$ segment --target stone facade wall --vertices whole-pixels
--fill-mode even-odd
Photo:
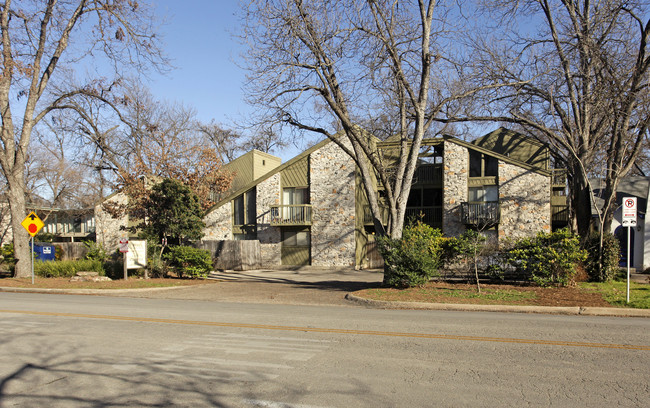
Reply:
[[[127,195],[123,193],[116,193],[101,203],[95,206],[96,241],[101,244],[110,252],[118,248],[120,238],[128,236],[127,232],[120,228],[128,226],[128,216],[126,215],[119,218],[114,218],[104,209],[103,205],[125,205],[128,201]]]
[[[355,162],[334,143],[330,143],[310,155],[310,198],[313,210],[312,215],[311,241],[312,251],[312,265],[327,267],[355,266]]]
[[[535,236],[539,231],[550,232],[551,227],[550,206],[550,198],[551,178],[499,160],[499,196],[501,216],[499,227],[499,240]]]
[[[281,232],[279,227],[274,227],[270,225],[270,206],[280,204],[281,194],[281,174],[277,173],[257,185],[256,194],[257,222],[257,238],[260,242],[261,246],[261,261],[263,266],[277,266],[281,265]]]
[[[203,219],[205,225],[204,234],[205,234],[202,240],[210,241],[211,240],[232,240],[233,236],[232,231],[233,227],[232,222],[232,205],[230,201],[218,208],[214,209],[207,214]]]
[[[446,236],[456,236],[461,234],[465,231],[465,227],[461,221],[461,214],[460,203],[468,200],[468,186],[469,154],[466,148],[451,142],[445,142],[443,154],[443,231]]]

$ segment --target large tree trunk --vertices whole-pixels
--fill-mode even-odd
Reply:
[[[592,221],[592,200],[591,193],[588,182],[582,175],[582,171],[579,167],[578,169],[570,169],[572,175],[570,179],[570,200],[571,210],[575,223],[575,227],[582,240],[586,239],[591,229]]]
[[[15,277],[27,277],[31,276],[31,251],[29,243],[29,235],[21,224],[26,215],[26,210],[24,190],[24,179],[19,175],[9,174],[7,178],[8,186],[8,190],[7,195],[11,213],[11,220],[13,232],[14,254],[16,259],[15,272]]]

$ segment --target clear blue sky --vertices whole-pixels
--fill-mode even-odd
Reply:
[[[233,61],[239,57],[238,42],[230,35],[237,30],[238,19],[235,15],[239,9],[239,2],[235,0],[216,1],[212,0],[152,0],[158,16],[166,19],[166,24],[161,28],[167,54],[176,68],[165,76],[155,75],[149,85],[153,94],[159,99],[178,102],[195,108],[199,119],[206,122],[211,119],[228,126],[231,121],[251,110],[243,101],[241,88],[245,74]]]

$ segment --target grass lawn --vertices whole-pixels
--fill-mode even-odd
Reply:
[[[421,287],[405,289],[377,288],[358,291],[354,294],[369,299],[389,301],[440,303],[484,304],[501,305],[573,306],[596,307],[624,307],[650,309],[650,285],[632,283],[630,292],[631,302],[626,305],[625,298],[626,282],[617,281],[608,283],[581,283],[574,287],[558,287],[544,288],[533,286],[481,284],[481,294],[477,290],[476,285],[463,283],[431,282]]]
[[[607,302],[614,306],[644,309],[650,309],[650,284],[641,284],[633,282],[630,283],[630,304],[626,303],[626,299],[627,285],[626,281],[617,280],[612,282],[602,283],[581,283],[580,286],[585,289],[594,291],[600,293]]]

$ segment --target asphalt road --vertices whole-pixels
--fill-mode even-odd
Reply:
[[[310,407],[547,406],[572,407],[620,406],[643,407],[650,405],[650,319],[631,318],[369,309],[357,307],[257,304],[188,300],[121,298],[115,297],[0,293],[0,407],[111,407],[134,406]]]

